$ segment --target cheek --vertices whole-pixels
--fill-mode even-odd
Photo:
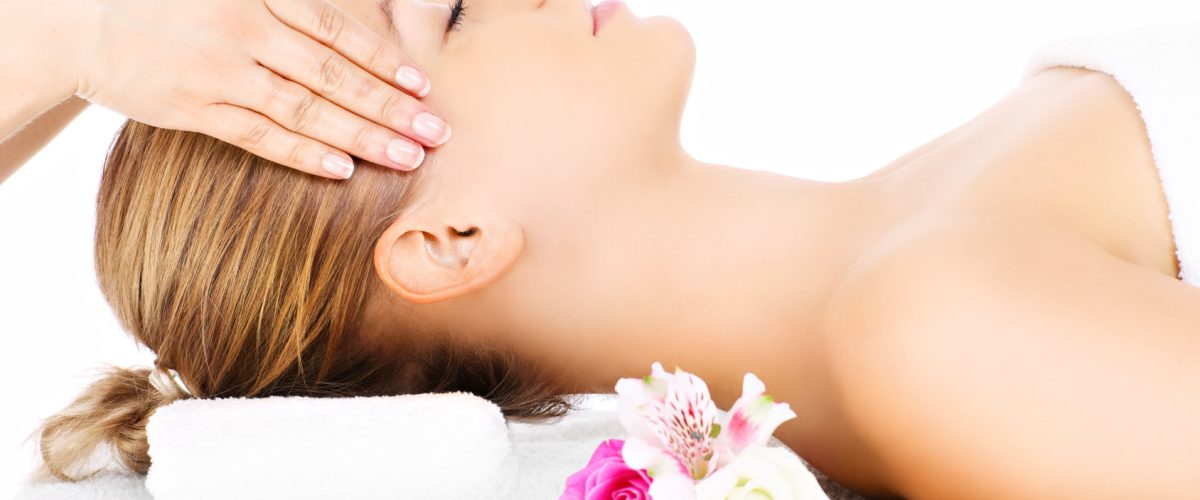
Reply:
[[[562,27],[534,20],[504,26],[496,25],[462,33],[433,64],[427,66],[435,88],[424,101],[451,123],[455,136],[441,152],[455,170],[469,171],[471,176],[496,176],[499,183],[515,177],[560,188],[597,180],[589,177],[612,175],[614,166],[631,163],[628,158],[644,155],[649,151],[678,144],[678,127],[691,79],[694,55],[691,38],[678,22],[669,18],[650,18],[626,25],[603,40],[565,32]]]
[[[502,154],[497,146],[534,147],[547,153],[577,149],[580,137],[612,133],[613,125],[625,121],[644,121],[644,117],[637,116],[645,107],[642,98],[628,88],[622,88],[619,82],[600,69],[600,55],[579,44],[540,44],[529,43],[474,48],[456,55],[453,64],[442,65],[433,76],[435,89],[425,101],[450,122],[456,136],[469,135],[481,137],[481,145]]]
[[[459,34],[430,71],[435,81],[435,93],[449,100],[443,107],[458,109],[476,119],[486,115],[519,126],[510,128],[551,133],[569,126],[572,132],[591,133],[592,129],[607,130],[612,122],[663,125],[655,119],[677,119],[689,88],[694,64],[694,49],[690,35],[678,21],[663,16],[622,23],[603,37],[582,36],[558,19],[533,16],[517,19],[483,25]]]

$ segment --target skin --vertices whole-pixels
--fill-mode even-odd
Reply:
[[[1200,290],[1180,282],[1166,204],[1133,100],[1110,76],[1082,69],[1052,68],[1030,78],[978,116],[861,179],[830,183],[698,162],[681,149],[677,134],[694,58],[692,41],[679,23],[667,18],[638,19],[623,9],[593,37],[585,6],[578,0],[471,0],[462,29],[442,34],[447,9],[439,3],[394,1],[400,42],[439,84],[428,100],[456,124],[456,140],[437,151],[415,188],[415,200],[377,242],[374,267],[388,291],[371,302],[368,325],[381,350],[397,343],[394,335],[449,335],[475,341],[512,343],[578,391],[609,391],[617,378],[645,373],[653,360],[680,366],[705,378],[719,407],[728,407],[738,395],[742,373],[753,371],[801,416],[780,426],[776,436],[835,479],[868,495],[922,498],[1119,498],[1181,495],[1199,488],[1200,437],[1194,424],[1200,417]],[[388,30],[372,2],[342,0],[345,9]],[[484,96],[478,82],[499,82]]]
[[[354,167],[348,153],[382,166],[411,171],[423,161],[425,147],[437,147],[450,139],[450,127],[417,99],[431,89],[427,76],[403,52],[326,0],[184,0],[165,7],[154,0],[10,0],[0,3],[0,42],[9,47],[35,47],[39,50],[11,50],[0,53],[0,67],[21,69],[0,80],[0,94],[7,96],[0,110],[0,181],[6,179],[89,103],[98,104],[141,122],[159,127],[202,132],[240,147],[263,158],[313,174],[338,179],[350,177]]]
[[[1200,441],[1191,423],[1200,418],[1196,330],[1200,325],[1200,291],[1180,282],[1166,209],[1139,116],[1128,95],[1106,74],[1059,67],[1032,77],[981,115],[859,180],[825,183],[698,162],[679,147],[678,126],[694,53],[685,31],[669,18],[636,19],[623,10],[593,38],[577,1],[509,2],[475,0],[463,28],[444,39],[421,31],[422,15],[444,13],[438,4],[395,2],[414,55],[440,87],[429,99],[458,125],[457,141],[440,150],[417,189],[417,200],[378,241],[375,266],[390,293],[371,306],[380,345],[388,345],[388,331],[410,331],[516,344],[580,391],[608,390],[617,378],[643,373],[653,360],[685,367],[708,380],[717,404],[727,407],[736,396],[741,373],[752,370],[801,414],[776,435],[839,481],[868,494],[922,498],[1111,497],[1192,491]],[[506,82],[485,99],[473,90],[479,81]],[[536,148],[521,144],[526,137],[546,138]],[[1133,433],[1121,431],[1140,422],[1154,423]]]
[[[832,477],[866,494],[923,498],[991,498],[1172,496],[1195,489],[1200,439],[1193,424],[1200,416],[1200,336],[1200,289],[1180,283],[1166,207],[1142,124],[1130,97],[1107,75],[1068,67],[1047,70],[1027,80],[979,116],[859,180],[829,183],[703,163],[681,150],[677,129],[694,62],[691,40],[679,24],[667,18],[638,19],[623,9],[592,38],[585,7],[575,0],[513,2],[474,0],[462,28],[442,37],[443,4],[394,1],[403,44],[439,85],[428,100],[456,123],[456,141],[439,150],[416,188],[416,199],[376,243],[375,268],[389,291],[371,304],[370,322],[380,346],[390,345],[393,330],[515,344],[579,391],[608,391],[617,378],[645,372],[652,360],[683,367],[708,380],[718,406],[727,407],[737,395],[741,373],[752,370],[801,415],[778,429],[777,436]],[[371,3],[344,0],[344,8],[387,29]],[[474,89],[482,82],[504,82],[485,97]]]

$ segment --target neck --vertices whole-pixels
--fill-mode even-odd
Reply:
[[[727,408],[740,393],[742,374],[751,370],[771,388],[786,389],[802,381],[824,380],[820,322],[828,300],[846,270],[878,241],[888,225],[886,210],[880,210],[885,178],[866,178],[843,182],[823,182],[699,162],[681,153],[667,165],[652,165],[638,172],[652,172],[650,181],[644,178],[618,185],[594,207],[582,201],[572,210],[543,212],[526,233],[528,260],[514,267],[494,292],[508,295],[502,311],[487,311],[489,323],[506,331],[531,358],[559,374],[577,392],[611,392],[618,378],[646,375],[653,361],[660,361],[669,372],[677,366],[705,378],[718,405]],[[794,397],[806,397],[799,387],[787,390]],[[539,228],[554,228],[560,232],[542,234]]]

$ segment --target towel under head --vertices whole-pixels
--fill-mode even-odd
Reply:
[[[465,392],[381,397],[329,398],[280,397],[208,400],[181,400],[160,409],[151,417],[147,429],[152,464],[145,485],[156,500],[247,499],[310,499],[351,498],[361,500],[408,498],[505,498],[513,486],[516,467],[504,418],[496,405]]]

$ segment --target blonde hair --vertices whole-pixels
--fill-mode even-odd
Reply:
[[[377,167],[357,168],[354,179],[336,182],[285,168],[203,134],[161,129],[130,120],[121,128],[106,159],[97,202],[95,262],[100,288],[125,329],[156,353],[158,366],[175,369],[195,397],[220,397],[384,395],[423,392],[467,391],[493,400],[508,417],[531,419],[562,415],[571,405],[545,375],[500,346],[470,346],[406,338],[402,331],[390,336],[403,344],[397,357],[369,347],[358,335],[368,301],[387,293],[372,272],[371,253],[376,240],[407,201],[415,174]],[[151,385],[149,368],[111,368],[64,411],[46,420],[39,434],[44,474],[72,481],[90,476],[87,461],[100,446],[108,444],[123,467],[144,475],[150,466],[144,425],[157,408],[185,395],[161,392]],[[448,335],[421,335],[426,339]]]

